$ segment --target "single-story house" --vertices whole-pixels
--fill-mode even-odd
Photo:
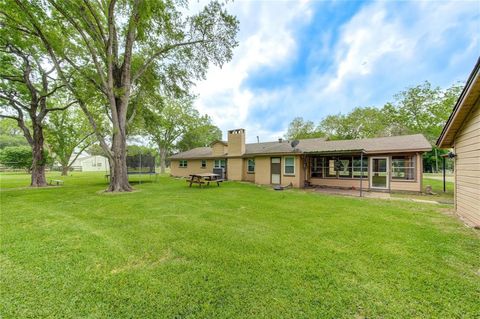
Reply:
[[[103,156],[96,155],[82,154],[76,158],[71,167],[75,170],[85,172],[104,172],[109,170],[109,165],[108,158]],[[72,155],[72,161],[76,155]]]
[[[455,207],[457,214],[461,216],[464,220],[476,226],[480,226],[480,58],[479,58],[465,85],[443,130],[437,142],[438,147],[443,148],[453,148],[455,183]]]
[[[388,191],[392,190],[422,192],[422,153],[431,150],[431,145],[422,134],[413,135],[350,140],[342,140],[330,141],[323,138],[304,139],[297,141],[278,140],[273,142],[255,143],[245,143],[245,129],[228,130],[228,141],[216,141],[209,147],[200,147],[171,156],[171,176],[183,177],[202,172],[211,172],[215,169],[224,168],[228,180],[249,181],[258,184],[291,184],[298,188],[310,185],[358,189]]]

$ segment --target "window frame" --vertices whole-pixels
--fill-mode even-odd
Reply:
[[[201,163],[200,168],[205,169],[207,168],[207,164],[206,160],[201,160]]]
[[[188,166],[188,161],[186,160],[179,160],[179,168],[187,168]],[[181,164],[184,163],[184,165]]]
[[[324,178],[337,179],[339,178],[338,174],[335,168],[335,164],[336,158],[335,156],[325,156],[324,165]],[[331,161],[333,161],[333,169],[334,175],[330,174],[331,172]]]
[[[310,166],[310,178],[331,179],[341,179],[348,180],[353,179],[358,180],[361,178],[360,169],[360,163],[361,155],[352,155],[334,156],[322,155],[313,157]],[[336,163],[337,159],[337,161],[348,160],[347,170],[349,173],[349,175],[341,175],[341,171],[336,169],[337,168]],[[367,156],[363,156],[363,179],[368,178],[369,172],[369,161]]]
[[[310,174],[311,178],[320,178],[324,179],[325,177],[325,156],[316,156],[312,158],[310,170]]]
[[[295,176],[296,172],[296,165],[295,156],[285,156],[283,159],[283,175],[286,176]],[[287,166],[289,167],[293,167],[293,171],[292,173],[286,172],[286,170]],[[287,160],[288,159],[293,159],[293,164],[291,165],[287,165]]]
[[[362,163],[363,175],[359,165],[357,166],[354,165],[355,161],[357,161],[360,163],[362,157],[360,156],[352,156],[352,178],[355,179],[363,179],[368,178],[369,174],[369,161],[367,156],[363,156],[363,165]],[[355,172],[361,173],[357,175],[359,176],[355,176]]]
[[[353,177],[353,166],[352,168],[353,160],[353,156],[337,156],[336,162],[337,161],[339,161],[343,165],[342,161],[348,161],[348,163],[346,167],[347,168],[346,171],[348,171],[349,175],[344,175],[340,174],[344,171],[338,170],[337,171],[337,175],[338,179],[352,179]]]
[[[417,180],[417,155],[415,154],[409,154],[405,155],[395,155],[391,156],[390,160],[391,162],[390,174],[390,178],[392,182],[416,182]],[[404,173],[406,177],[406,169],[410,169],[413,171],[413,175],[412,173],[413,178],[412,179],[408,179],[404,177],[395,177],[395,168],[399,169],[403,169],[403,173]],[[405,161],[406,156],[410,158],[410,162],[412,166],[407,166],[403,165],[402,167],[396,167],[394,161],[399,159],[397,158],[402,157]]]
[[[215,159],[214,162],[214,166],[212,167],[217,168],[224,168],[225,170],[226,166],[226,160],[224,159]],[[223,167],[221,164],[219,165],[221,166],[217,166],[217,160],[220,163],[223,161]]]
[[[255,160],[254,158],[251,158],[247,159],[247,173],[250,174],[254,174],[255,172]],[[250,170],[251,165],[250,162],[253,162],[253,170]]]

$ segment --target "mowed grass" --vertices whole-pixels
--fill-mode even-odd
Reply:
[[[0,318],[48,317],[77,318],[403,318],[480,318],[480,236],[478,231],[464,227],[455,217],[442,212],[448,208],[438,205],[330,196],[296,190],[279,192],[245,183],[225,182],[221,187],[189,188],[183,180],[161,177],[157,183],[134,184],[137,192],[113,195],[99,193],[106,185],[102,174],[76,174],[65,178],[65,186],[37,190],[18,188],[29,183],[26,175],[1,175],[1,273]]]
[[[436,201],[445,204],[449,204],[453,205],[454,201],[454,183],[452,182],[446,181],[445,187],[445,192],[443,192],[443,181],[441,180],[430,178],[423,178],[423,192],[427,186],[431,186],[433,194],[422,194],[408,193],[402,192],[392,193],[392,197],[397,197],[423,200]]]

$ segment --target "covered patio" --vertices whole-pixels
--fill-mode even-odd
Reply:
[[[413,191],[421,191],[421,160],[421,154],[417,153],[377,153],[368,152],[363,149],[351,149],[339,151],[322,151],[310,152],[304,155],[305,187],[316,188],[327,188],[340,190],[344,192],[347,190],[352,194],[363,196],[366,191],[370,192],[382,192],[389,193],[393,190],[399,189],[400,190],[411,187]]]
[[[319,151],[306,153],[304,157],[305,187],[318,189],[319,191],[327,193],[337,192],[343,195],[360,196],[364,196],[364,191],[369,189],[369,179],[368,160],[363,149],[355,149],[357,150],[334,151]]]

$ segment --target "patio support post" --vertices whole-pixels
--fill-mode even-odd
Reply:
[[[363,193],[362,195],[363,187],[363,150],[361,153],[360,163],[361,161],[360,168],[360,197],[362,197]]]
[[[446,190],[446,166],[445,168],[446,164],[446,158],[444,155],[442,158],[443,170],[442,168],[443,174],[443,191],[445,194]]]

